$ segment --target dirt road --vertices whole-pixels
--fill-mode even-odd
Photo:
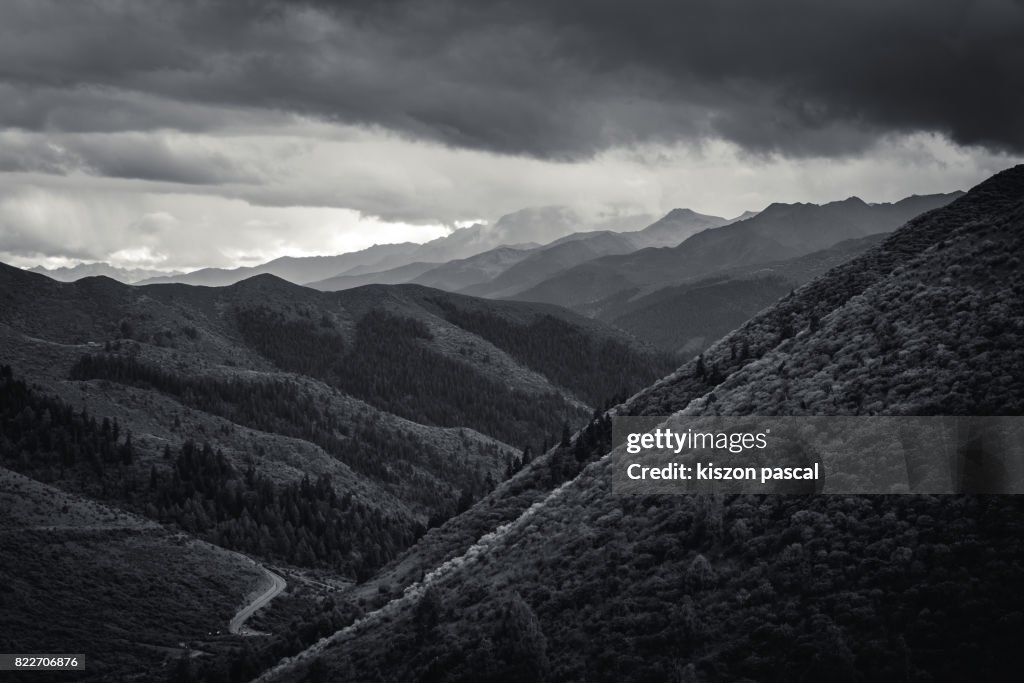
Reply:
[[[273,583],[270,587],[237,613],[230,622],[229,629],[231,633],[243,635],[257,635],[258,633],[244,627],[244,623],[258,610],[283,591],[287,584],[283,578],[265,568],[264,570]]]

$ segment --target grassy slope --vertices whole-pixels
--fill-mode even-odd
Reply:
[[[167,659],[183,652],[178,643],[207,639],[209,632],[226,631],[229,620],[262,579],[263,573],[250,559],[167,530],[147,520],[62,491],[0,468],[0,542],[5,548],[0,557],[0,649],[6,652],[73,652],[86,654],[87,670],[79,679],[104,680],[111,675],[142,674],[160,668]]]

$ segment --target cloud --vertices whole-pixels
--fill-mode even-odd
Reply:
[[[893,200],[909,194],[966,188],[1024,155],[1024,3],[1020,0],[839,0],[821,1],[537,0],[456,2],[452,0],[218,1],[11,0],[0,4],[0,259],[19,263],[102,260],[164,268],[242,265],[285,255],[339,253],[382,241],[425,240],[460,222],[496,218],[526,207],[565,205],[588,214],[660,213],[679,206],[727,217],[777,201],[826,201],[857,194],[869,200]]]
[[[60,174],[81,173],[117,178],[199,185],[257,182],[260,176],[256,169],[245,167],[244,162],[223,152],[224,143],[215,138],[183,134],[171,131],[157,131],[149,133],[31,134],[11,129],[0,132],[0,171]]]
[[[939,136],[922,134],[882,139],[869,155],[838,160],[821,157],[796,162],[781,156],[753,157],[733,143],[719,142],[702,146],[655,146],[605,152],[586,162],[561,163],[453,149],[430,143],[411,143],[370,134],[314,143],[305,137],[216,139],[205,141],[236,166],[257,168],[263,180],[260,184],[186,185],[105,177],[85,174],[0,173],[0,259],[18,265],[67,265],[68,259],[170,269],[250,265],[282,256],[342,253],[385,242],[424,241],[445,234],[446,228],[430,216],[443,216],[448,226],[462,219],[493,218],[528,206],[567,205],[588,214],[663,213],[676,206],[728,217],[778,201],[830,201],[857,195],[869,201],[895,201],[907,195],[966,189],[1014,161],[1006,156],[962,148]],[[474,213],[487,206],[494,214]],[[523,241],[510,233],[510,242]]]
[[[74,262],[106,261],[114,265],[186,270],[206,266],[231,267],[261,263],[283,255],[309,255],[356,250],[383,242],[424,241],[446,234],[441,225],[413,225],[394,222],[385,224],[349,209],[305,207],[274,207],[253,205],[242,200],[207,194],[148,192],[141,187],[121,181],[74,176],[53,176],[0,185],[0,261],[22,266],[39,264],[64,265]]]
[[[388,130],[457,147],[553,159],[583,159],[614,147],[721,138],[754,153],[801,157],[858,153],[887,133],[939,132],[959,144],[1020,152],[1024,147],[1024,5],[1018,0],[885,1],[857,0],[766,2],[759,0],[678,1],[522,0],[515,2],[307,2],[57,3],[46,0],[20,0],[0,8],[0,80],[18,96],[1,98],[0,115],[7,126],[52,130],[171,128],[194,131],[231,123],[224,109],[256,121],[288,112]],[[124,100],[111,122],[97,112],[105,98]],[[161,100],[175,103],[164,110],[151,104]],[[61,113],[83,110],[82,118]],[[55,109],[54,98],[68,103]]]

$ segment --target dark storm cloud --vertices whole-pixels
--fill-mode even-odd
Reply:
[[[38,130],[175,128],[189,130],[231,126],[231,114],[217,113],[221,107],[248,116],[292,112],[387,129],[456,146],[550,158],[579,158],[615,145],[723,137],[754,153],[841,155],[861,150],[886,133],[939,132],[958,143],[1021,152],[1024,140],[1024,4],[1019,0],[892,0],[710,1],[517,0],[513,2],[316,2],[48,3],[35,0],[4,4],[0,10],[0,83],[15,96],[0,98],[0,124]],[[79,116],[60,115],[44,103],[55,95],[82,104]],[[170,103],[167,107],[138,105],[155,97]],[[135,104],[121,108],[117,97]]]
[[[21,172],[63,175],[78,172],[103,177],[195,185],[221,185],[231,183],[251,183],[259,180],[259,175],[219,151],[206,149],[188,138],[164,132],[146,134],[132,133],[92,135],[52,134],[45,136],[0,134],[0,172]]]

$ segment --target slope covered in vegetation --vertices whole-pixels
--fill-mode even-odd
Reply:
[[[605,457],[469,551],[426,575],[407,595],[267,678],[293,681],[317,673],[359,680],[639,680],[753,680],[1005,679],[1018,670],[1013,646],[1024,632],[1022,593],[1004,588],[1021,583],[1023,560],[1021,503],[1014,497],[958,496],[839,497],[735,496],[621,497],[610,492],[610,459]],[[803,287],[619,409],[620,413],[664,414],[685,408],[691,413],[756,414],[929,414],[1020,414],[1022,403],[1022,269],[1015,263],[1024,233],[1024,166],[997,175],[951,205],[913,220],[878,247]],[[918,378],[930,376],[948,392],[940,396]]]

